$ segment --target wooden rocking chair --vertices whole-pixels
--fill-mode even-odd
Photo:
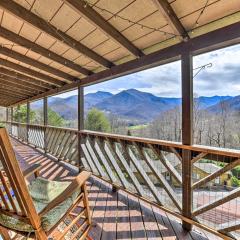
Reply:
[[[91,225],[91,220],[87,195],[86,184],[86,180],[92,175],[85,171],[81,172],[72,182],[59,182],[46,180],[38,176],[39,166],[32,166],[23,173],[20,168],[5,128],[0,128],[0,160],[2,167],[0,174],[0,232],[4,239],[10,239],[9,230],[25,236],[33,237],[36,239],[48,239],[61,222],[67,218],[72,222],[64,227],[62,232],[58,233],[57,239],[63,239],[67,233],[71,230],[71,235],[69,235],[69,239],[77,238],[82,239],[86,238]],[[35,179],[31,181],[29,185],[26,184],[25,177],[35,173]],[[81,202],[81,212],[76,214],[76,210]]]

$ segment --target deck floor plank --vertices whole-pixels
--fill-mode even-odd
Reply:
[[[170,221],[171,224],[173,228],[175,233],[179,240],[193,240],[189,232],[185,230],[182,227],[182,223],[181,225],[179,221],[178,223],[175,219],[175,221]],[[168,218],[169,219],[170,217],[168,213],[166,213],[166,215]]]
[[[93,210],[92,219],[92,220],[95,224],[91,230],[90,233],[90,237],[95,240],[100,240],[102,235],[104,219],[105,216],[106,206],[108,196],[109,188],[105,185],[104,185],[100,182],[99,181],[98,191],[99,189],[98,197],[97,197],[95,206]]]
[[[117,217],[117,193],[111,191],[111,187],[109,184],[108,188],[109,187],[107,199],[105,215],[104,219],[102,235],[101,239],[103,240],[106,239],[111,240],[115,240],[117,235],[116,233],[117,227],[116,221]]]
[[[153,212],[157,221],[159,229],[160,229],[161,235],[163,240],[176,240],[177,238],[170,222],[170,221],[166,215],[165,212],[160,209],[159,209],[154,206],[152,206]]]
[[[220,238],[200,229],[197,231],[188,232],[184,231],[179,220],[177,221],[174,217],[160,209],[138,198],[133,196],[120,189],[117,193],[113,193],[111,189],[111,185],[95,177],[91,177],[89,184],[88,182],[89,199],[89,203],[92,215],[93,225],[90,231],[89,236],[94,240],[112,240],[116,239],[121,240],[128,240],[132,239],[141,240],[149,239],[153,240],[174,240],[178,239],[187,240],[219,240]],[[34,148],[23,144],[16,140],[12,140],[16,154],[22,169],[26,169],[30,164],[38,163],[42,165],[42,168],[40,172],[41,176],[54,180],[65,181],[70,180],[79,173],[77,168],[58,161],[54,161],[47,156],[42,154]]]
[[[127,194],[121,190],[119,190],[118,193],[118,205],[117,224],[117,239],[122,240],[128,240],[132,239],[131,236],[130,217],[129,213],[128,198]]]
[[[128,194],[129,205],[130,223],[131,229],[132,239],[138,239],[140,240],[147,239],[147,238],[143,221],[142,215],[140,210],[141,208],[138,200],[136,197],[129,195]]]
[[[141,200],[139,200],[140,205],[143,218],[146,234],[148,239],[151,240],[158,240],[162,239],[161,233],[159,229],[158,225],[156,221],[156,219],[152,210],[152,208],[150,204],[145,202]]]

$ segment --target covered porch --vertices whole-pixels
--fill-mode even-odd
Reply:
[[[41,175],[47,178],[65,181],[83,170],[91,171],[92,177],[88,183],[89,197],[94,223],[90,232],[90,238],[104,240],[115,239],[238,239],[240,235],[240,191],[239,180],[234,178],[235,184],[229,184],[232,170],[240,165],[240,151],[226,148],[204,146],[194,144],[194,117],[193,56],[240,43],[240,0],[195,1],[171,0],[110,0],[0,0],[0,105],[6,109],[6,114],[0,121],[12,138],[12,142],[22,168],[35,163],[42,164]],[[152,138],[131,136],[87,130],[84,125],[86,116],[84,94],[86,87],[168,63],[179,60],[181,94],[179,106],[181,110],[179,121],[178,142]],[[49,122],[49,107],[50,97],[76,90],[77,102],[71,105],[76,111],[76,128],[57,127]],[[42,100],[41,123],[31,123],[31,103]],[[20,108],[24,105],[25,116],[21,119]],[[197,69],[205,68],[208,62]],[[152,111],[158,110],[153,106]]]

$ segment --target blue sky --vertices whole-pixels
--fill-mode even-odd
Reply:
[[[212,63],[212,67],[203,69],[194,79],[194,93],[200,96],[229,95],[235,96],[240,94],[240,45],[237,45],[230,47],[197,56],[195,56],[193,60],[193,68],[195,68],[205,64]],[[133,88],[141,91],[153,93],[158,96],[167,97],[181,97],[181,65],[180,61],[172,63],[146,70],[133,74],[121,77],[105,82],[93,85],[85,88],[85,94],[98,91],[107,91],[113,93],[117,93],[123,90]],[[62,94],[61,97],[65,97],[78,93],[75,91],[68,93]]]

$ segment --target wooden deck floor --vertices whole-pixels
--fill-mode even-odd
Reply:
[[[165,212],[137,198],[132,196],[121,190],[115,193],[111,192],[111,186],[98,178],[92,177],[88,183],[90,205],[94,224],[90,233],[90,237],[95,240],[132,239],[159,239],[170,240],[174,239],[185,240],[205,240],[209,239],[213,240],[221,239],[213,235],[198,229],[194,229],[194,231],[188,232],[184,231],[179,221]],[[31,164],[40,163],[43,167],[41,171],[42,176],[49,179],[63,181],[72,179],[73,176],[77,174],[77,170],[63,163],[54,161],[43,155],[34,149],[15,140],[12,140],[17,157],[19,160],[21,168],[24,169]]]

